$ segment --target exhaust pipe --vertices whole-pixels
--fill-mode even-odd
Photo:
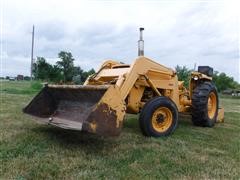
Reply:
[[[140,29],[139,27],[140,33],[140,38],[138,42],[138,56],[144,56],[144,43],[142,31],[145,29],[142,27]]]

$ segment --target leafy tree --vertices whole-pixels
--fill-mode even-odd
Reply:
[[[83,71],[81,78],[81,81],[84,82],[85,82],[85,81],[88,77],[89,76],[95,73],[95,71],[96,70],[92,69],[88,71]]]
[[[74,59],[71,53],[69,52],[61,51],[58,55],[58,57],[62,60],[58,61],[57,62],[58,67],[61,69],[62,73],[63,71],[64,82],[68,82],[73,80],[72,79],[74,75]]]
[[[49,75],[49,80],[55,82],[59,82],[63,81],[64,77],[62,73],[60,72],[62,72],[60,68],[56,65],[53,65],[50,70]]]
[[[73,80],[74,84],[82,84],[81,77],[80,75],[77,75],[73,76],[72,82]]]
[[[175,67],[176,73],[177,71],[178,80],[180,81],[184,81],[184,86],[187,87],[188,87],[190,78],[191,70],[189,70],[186,66],[182,66],[182,67],[178,65]]]
[[[72,79],[72,81],[76,84],[82,84],[82,77],[81,79],[82,76],[83,71],[84,72],[81,68],[80,66],[75,66],[74,69],[74,75]]]
[[[61,51],[58,55],[61,61],[57,61],[56,65],[52,65],[48,63],[47,62],[44,57],[37,57],[37,61],[34,65],[33,76],[34,74],[35,79],[46,80],[56,82],[63,82],[61,81],[68,82],[72,81],[76,84],[81,84],[86,80],[88,76],[96,72],[95,71],[94,69],[88,70],[90,71],[85,71],[79,66],[74,66],[74,59],[71,53],[69,52]]]
[[[37,57],[37,60],[35,64],[34,62],[33,74],[35,78],[36,79],[45,80],[49,79],[49,72],[51,71],[52,65],[50,65],[50,64],[46,62],[45,58],[41,57]]]
[[[80,75],[81,76],[84,71],[83,68],[82,70],[80,66],[74,66],[74,73],[73,71],[74,76]]]
[[[91,75],[96,73],[94,69],[93,68],[88,71],[88,75]]]
[[[28,81],[31,80],[31,77],[27,76],[24,76],[24,80]]]
[[[227,89],[235,89],[239,87],[239,84],[235,81],[234,81],[233,77],[230,77],[228,76],[224,73],[220,73],[216,71],[214,71],[213,77],[213,81],[217,87],[220,92]]]
[[[93,69],[88,70],[90,71],[85,71],[80,68],[82,67],[76,66],[78,67],[74,67],[74,73],[73,82],[77,84],[82,84],[86,80],[88,76],[95,73],[95,70]]]

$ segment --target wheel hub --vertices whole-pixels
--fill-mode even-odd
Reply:
[[[165,119],[165,116],[162,114],[158,114],[160,115],[157,115],[156,119],[157,123],[163,123]]]
[[[171,110],[166,107],[159,107],[158,110],[157,108],[153,114],[152,119],[152,125],[155,130],[159,132],[163,132],[167,131],[170,126],[171,126],[173,119],[173,118]]]

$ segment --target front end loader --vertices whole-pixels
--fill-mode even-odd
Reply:
[[[223,108],[219,108],[219,103],[217,90],[212,80],[212,68],[205,66],[199,67],[198,71],[192,72],[189,88],[183,87],[183,81],[179,81],[175,71],[160,64],[144,56],[142,33],[143,28],[140,28],[139,52],[138,57],[131,65],[122,63],[112,60],[108,60],[103,63],[98,72],[90,76],[83,85],[55,85],[47,84],[39,93],[22,111],[32,116],[37,120],[44,123],[62,128],[89,132],[105,136],[116,136],[120,134],[124,118],[126,113],[136,114],[140,113],[139,118],[140,127],[144,135],[149,136],[157,137],[169,135],[176,129],[179,119],[179,113],[187,113],[191,115],[193,124],[199,126],[213,127],[217,121],[222,121],[224,116]]]

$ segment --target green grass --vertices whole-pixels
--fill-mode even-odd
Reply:
[[[224,98],[220,99],[221,103],[225,108],[225,123],[216,124],[215,128],[203,128],[193,126],[189,117],[182,117],[175,133],[168,137],[162,138],[147,138],[142,135],[138,126],[137,116],[133,115],[128,115],[124,123],[124,127],[120,136],[116,138],[105,138],[85,133],[60,129],[45,125],[38,124],[30,117],[22,113],[22,108],[29,102],[39,89],[39,85],[35,87],[28,82],[2,82],[0,113],[0,179],[107,179],[217,179],[240,179],[240,103],[239,99],[232,99]]]
[[[15,81],[17,82],[0,82],[1,83],[2,83],[2,87],[1,92],[11,94],[33,94],[39,91],[43,86],[40,82],[36,81],[35,81],[31,83],[28,81]]]

